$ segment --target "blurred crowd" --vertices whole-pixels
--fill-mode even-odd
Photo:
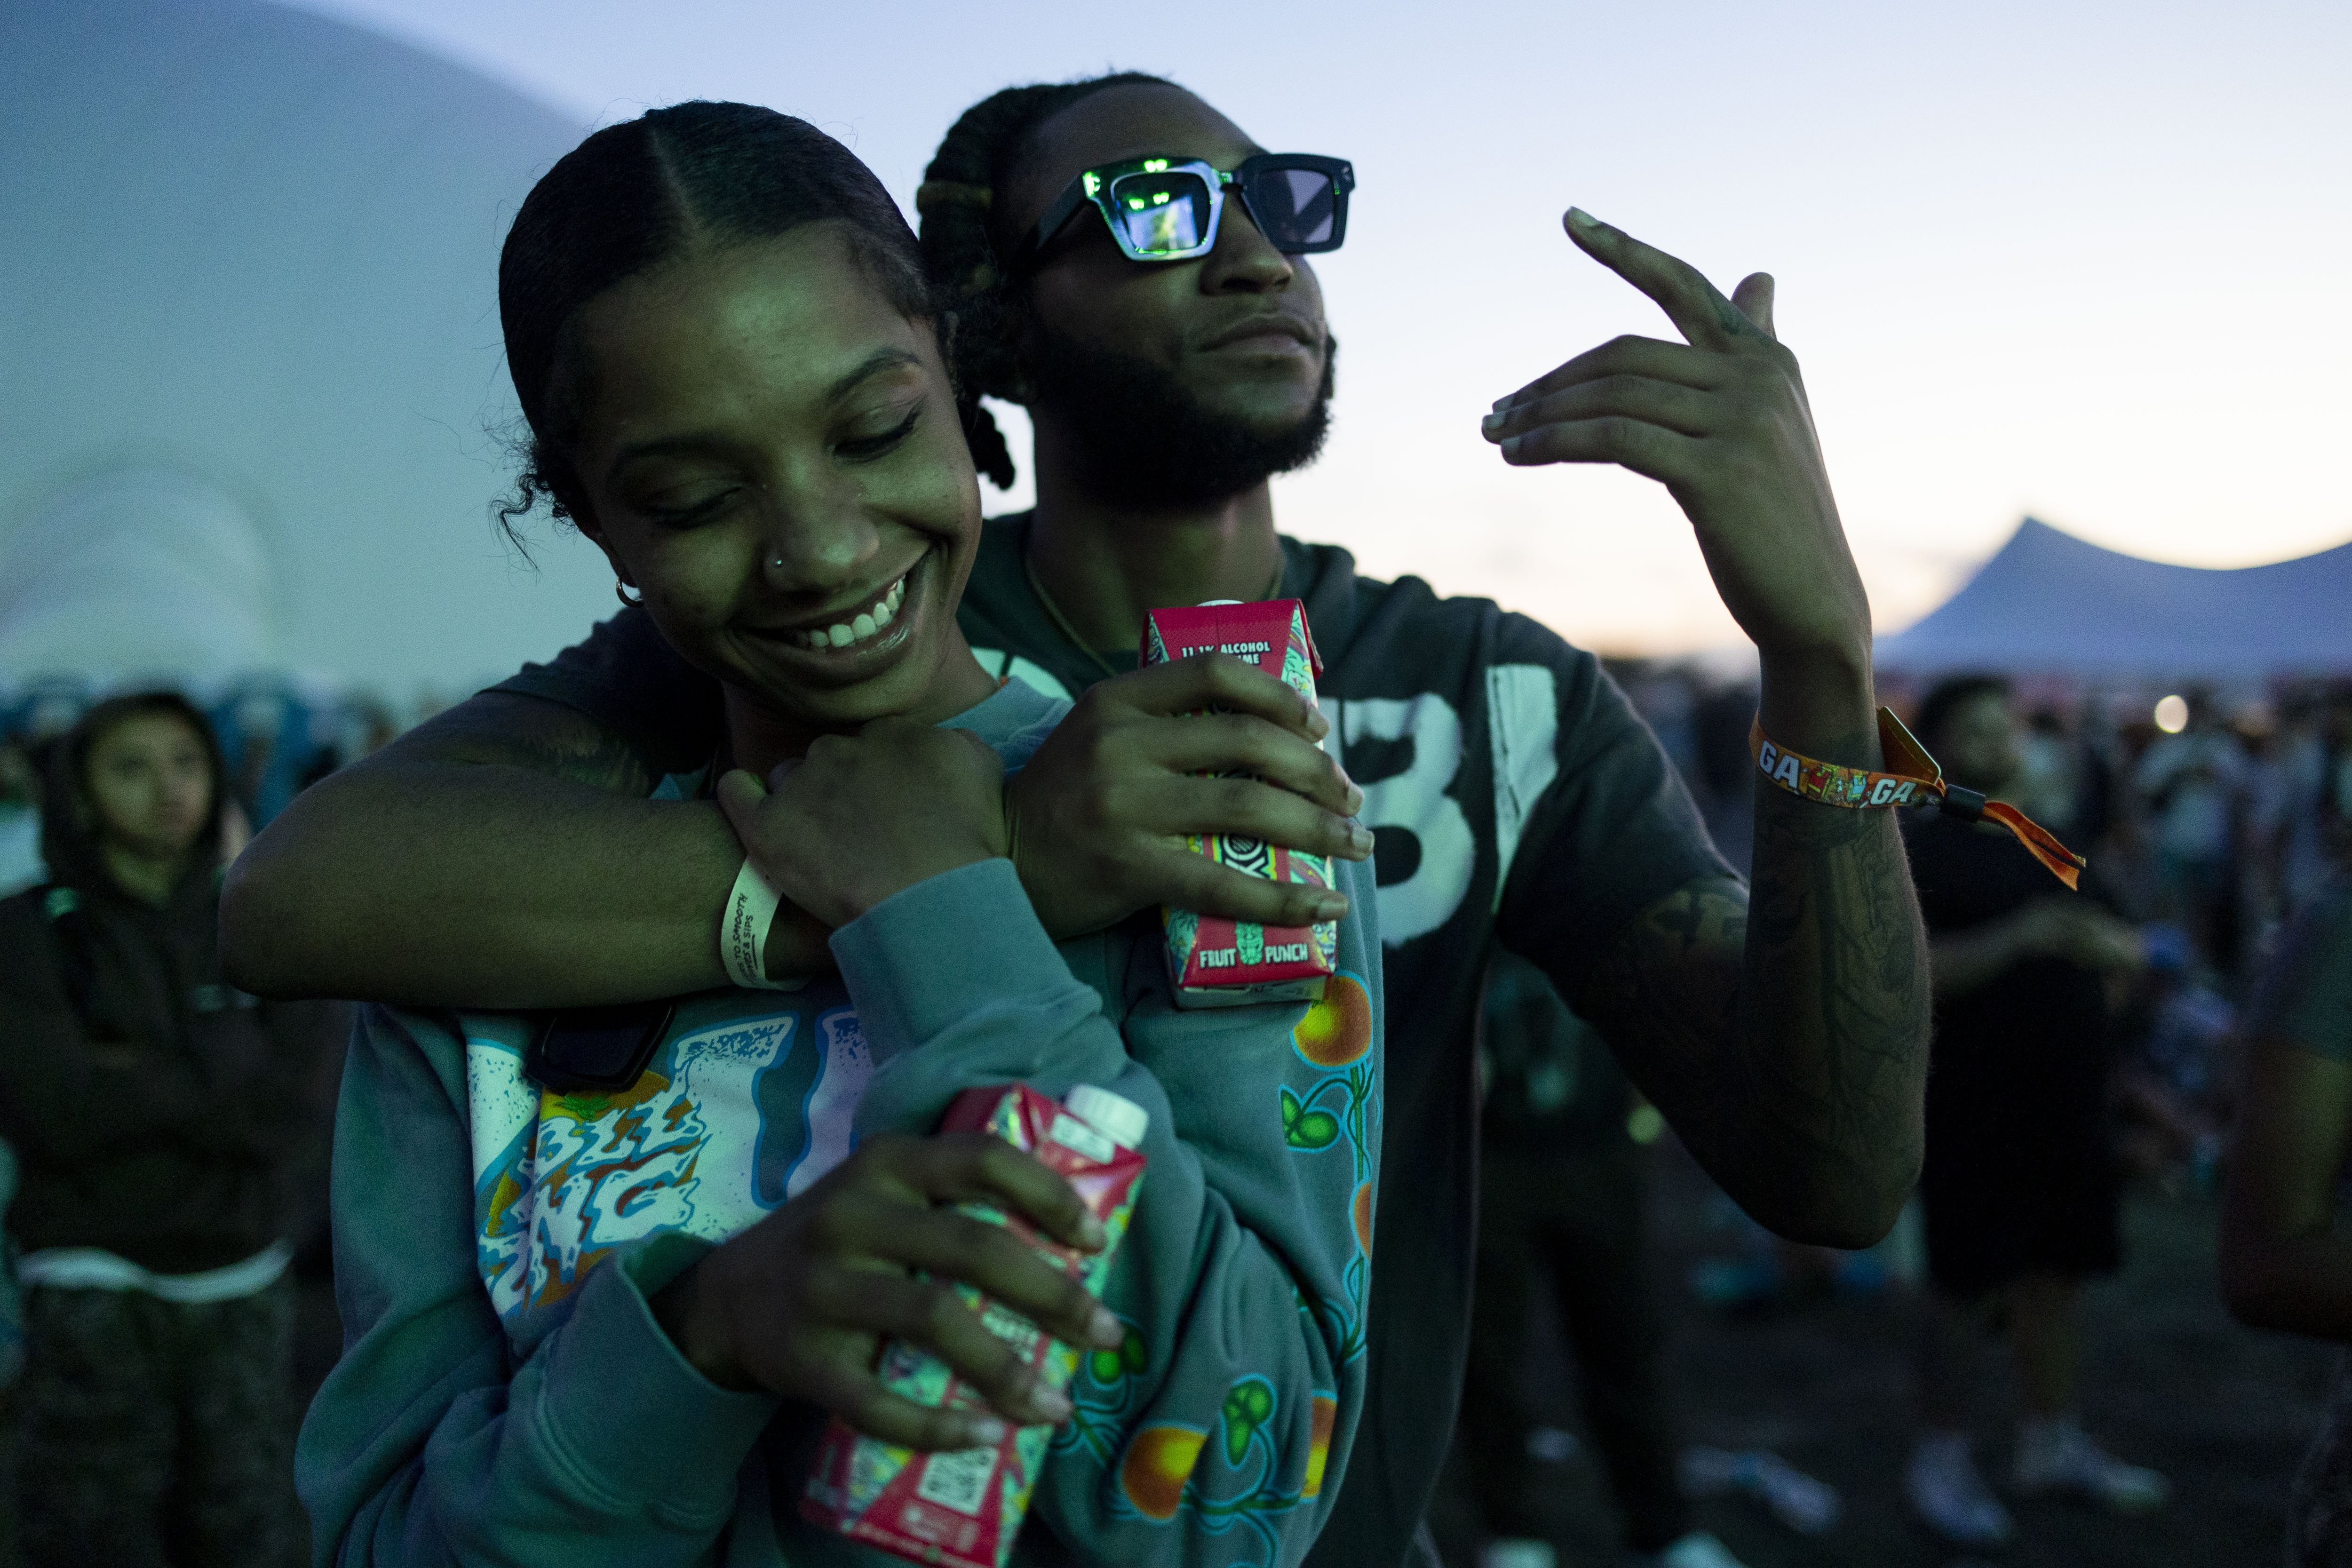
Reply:
[[[1967,676],[1881,689],[1954,779],[2008,799],[2090,861],[2080,895],[2067,894],[2021,853],[2003,860],[1958,822],[1919,811],[1904,823],[1937,969],[1937,1047],[1927,1103],[1928,1169],[1895,1234],[1866,1254],[1780,1242],[1720,1196],[1709,1214],[1729,1248],[1694,1266],[1684,1284],[1702,1308],[1745,1316],[1794,1310],[1829,1296],[1884,1301],[1913,1342],[1916,1442],[1904,1478],[1911,1514],[1954,1546],[2000,1549],[2017,1531],[2004,1497],[2061,1494],[2121,1512],[2162,1507],[2168,1479],[2108,1453],[2079,1422],[2080,1287],[2122,1263],[2119,1192],[2131,1183],[2203,1204],[2217,1193],[2242,1067],[2242,1017],[2288,920],[2352,858],[2352,683],[2292,682],[2253,689],[2110,689]],[[1690,1527],[1692,1499],[1737,1491],[1800,1536],[1826,1531],[1841,1515],[1840,1495],[1769,1450],[1730,1451],[1685,1444],[1664,1382],[1641,1151],[1662,1126],[1600,1041],[1526,964],[1498,958],[1489,986],[1481,1055],[1487,1091],[1477,1325],[1460,1436],[1466,1507],[1482,1568],[1549,1568],[1556,1560],[1530,1458],[1580,1440],[1536,1423],[1525,1405],[1519,1351],[1538,1313],[1552,1318],[1572,1366],[1589,1441],[1630,1552],[1673,1568],[1726,1568],[1738,1559]],[[1744,871],[1752,834],[1754,684],[1690,665],[1626,661],[1612,670],[1680,770],[1725,857]],[[2022,1413],[2001,1489],[1979,1468],[1981,1394],[2005,1376]]]
[[[2211,1184],[2234,1073],[2228,1056],[2238,1015],[2287,920],[2352,859],[2352,681],[2294,679],[2251,688],[2103,689],[2043,679],[2016,681],[2010,700],[2021,724],[2021,775],[2008,793],[2021,809],[2090,861],[2104,896],[2137,933],[2143,963],[2117,1005],[2119,1139],[2129,1169],[2168,1184]],[[1614,671],[1678,765],[1725,856],[1745,868],[1752,797],[1748,728],[1758,702],[1754,686],[1682,664],[1626,661]],[[1881,694],[1900,716],[1913,720],[1933,682],[1882,680]]]

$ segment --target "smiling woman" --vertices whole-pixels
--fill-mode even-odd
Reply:
[[[908,319],[871,286],[842,223],[825,220],[778,237],[691,253],[617,284],[580,311],[567,373],[587,386],[628,390],[587,400],[566,453],[581,489],[572,520],[604,550],[619,579],[642,590],[648,611],[672,646],[725,685],[739,760],[761,773],[820,733],[892,715],[935,722],[973,705],[992,689],[952,617],[979,542],[979,497],[930,323]]]
[[[519,395],[531,430],[531,461],[518,499],[526,507],[542,494],[604,551],[624,590],[635,586],[667,641],[725,687],[736,760],[761,775],[821,733],[893,715],[931,722],[968,709],[991,689],[951,615],[978,544],[980,501],[914,241],[890,198],[845,149],[801,122],[743,106],[691,103],[601,132],[551,173],[520,212],[501,264],[501,310]]]

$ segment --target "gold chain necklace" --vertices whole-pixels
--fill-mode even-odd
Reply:
[[[1069,643],[1082,653],[1108,678],[1116,679],[1119,673],[1091,646],[1082,638],[1045,586],[1036,573],[1024,537],[1022,552],[1022,559],[1025,576],[1041,605]],[[1278,561],[1273,577],[1258,597],[1262,600],[1273,599],[1279,595],[1286,564]]]

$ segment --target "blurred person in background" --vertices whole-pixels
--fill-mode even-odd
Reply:
[[[319,706],[283,679],[256,676],[233,686],[214,706],[210,715],[227,770],[229,793],[247,833],[266,826],[303,789],[334,769],[339,760],[340,705]],[[352,699],[354,706],[368,700]]]
[[[2150,822],[2159,903],[2157,914],[2186,928],[2198,951],[2228,971],[2235,962],[2235,855],[2248,766],[2237,737],[2224,721],[2221,704],[2210,689],[2196,688],[2188,694],[2188,727],[2175,733],[2158,735],[2139,760],[2133,777]]]
[[[1940,815],[1906,819],[1904,832],[1930,940],[1937,1025],[1927,1101],[1927,1152],[1921,1184],[1931,1289],[1924,1301],[1919,1361],[1924,1426],[1906,1476],[1911,1503],[1933,1528],[1965,1545],[1996,1546],[2013,1533],[2011,1520],[1974,1464],[1967,1422],[1985,1331],[2005,1330],[2024,1399],[2011,1478],[2020,1494],[2066,1493],[2122,1510],[2155,1507],[2168,1495],[2163,1477],[2110,1457],[2082,1428],[2075,1411],[2080,1281],[2120,1264],[2117,1178],[2108,1136],[2110,977],[2128,975],[2142,963],[2137,934],[2090,895],[2068,893],[2005,832]],[[2021,773],[2020,727],[2004,681],[1977,675],[1944,681],[1921,704],[1916,733],[1953,782],[2003,799]]]
[[[0,896],[6,896],[42,880],[44,874],[39,850],[39,820],[36,772],[29,748],[22,736],[0,735]]]
[[[1735,683],[1703,695],[1693,717],[1695,771],[1689,781],[1711,837],[1725,859],[1744,875],[1748,871],[1753,846],[1755,763],[1748,747],[1748,728],[1759,709],[1759,693],[1753,685]]]
[[[17,1546],[16,1509],[17,1388],[23,1363],[23,1303],[16,1274],[16,1251],[12,1237],[0,1228],[0,1568],[16,1568],[20,1561]],[[0,1224],[4,1224],[17,1187],[17,1166],[13,1149],[0,1140]]]
[[[283,1277],[297,1184],[323,1167],[320,1067],[341,1043],[343,1016],[330,1004],[261,1004],[225,984],[215,944],[226,804],[222,760],[203,716],[179,695],[157,692],[115,698],[94,708],[48,751],[42,838],[50,882],[0,903],[0,1129],[22,1163],[8,1227],[21,1247],[26,1336],[19,1474],[23,1552],[31,1564],[273,1564],[289,1560],[293,1525],[288,1400],[291,1293]]]
[[[1638,1563],[1662,1568],[1738,1568],[1738,1561],[1714,1535],[1695,1531],[1676,1471],[1678,1443],[1662,1381],[1661,1315],[1650,1287],[1643,1151],[1627,1131],[1637,1097],[1601,1037],[1564,1005],[1540,969],[1507,952],[1495,955],[1482,1005],[1480,1063],[1486,1093],[1481,1130],[1481,1183],[1475,1291],[1460,1429],[1484,1537],[1480,1568],[1551,1568],[1555,1559],[1528,1450],[1532,1426],[1524,1400],[1528,1316],[1547,1288],[1576,1363],[1581,1406],[1619,1507],[1625,1542]]]
[[[2277,801],[2267,820],[2269,850],[2275,865],[2276,908],[2283,918],[2290,918],[2335,877],[2352,866],[2352,684],[2338,682],[2305,695],[2289,709],[2277,742]]]
[[[2352,1242],[2336,1233],[2338,1194],[2352,1141],[2352,879],[2339,879],[2323,890],[2293,922],[2258,987],[2248,1022],[2249,1064],[2224,1196],[2221,1254],[2221,1288],[2233,1314],[2250,1325],[2352,1343]],[[2352,1563],[2352,1372],[2340,1368],[2327,1415],[2294,1480],[2289,1514],[2287,1562],[2291,1568],[2345,1568]]]
[[[47,746],[68,730],[90,704],[87,692],[79,682],[60,679],[42,682],[19,700],[0,740],[0,898],[43,881],[47,874],[41,859],[39,804],[43,756]]]
[[[2185,935],[2176,927],[2151,924],[2140,931],[2146,963],[2115,1033],[2122,1043],[2115,1087],[2124,1126],[2116,1144],[2127,1170],[2168,1190],[2210,1191],[2219,1171],[2227,1110],[2228,1059],[2237,1011],[2195,963]]]
[[[2160,888],[2153,842],[2154,827],[2135,781],[2138,765],[2155,742],[2163,738],[2140,694],[2110,694],[2085,712],[2084,744],[2099,763],[2086,796],[2087,820],[2067,842],[2084,851],[2099,868],[2099,886],[2124,917],[2138,922],[2160,921],[2167,900]]]
[[[2035,709],[2020,737],[2023,769],[2017,802],[2028,816],[2072,846],[2099,845],[2113,826],[2115,769],[2092,740],[2079,716],[2045,704]]]

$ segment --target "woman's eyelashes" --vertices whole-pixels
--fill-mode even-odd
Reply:
[[[730,487],[708,496],[677,504],[667,505],[652,501],[640,503],[638,510],[649,521],[662,527],[677,530],[689,529],[718,517],[738,492]]]
[[[923,403],[919,400],[909,407],[903,418],[891,427],[878,434],[845,439],[836,443],[835,448],[837,454],[853,462],[869,461],[885,455],[903,442],[915,429],[923,411]]]
[[[646,521],[674,530],[690,529],[720,517],[746,487],[732,483],[708,493],[697,494],[685,484],[666,485],[659,499],[649,497],[635,503],[635,509]],[[835,455],[852,463],[869,463],[885,457],[900,446],[919,427],[925,404],[919,398],[890,426],[869,435],[849,437],[834,442],[832,449]]]

